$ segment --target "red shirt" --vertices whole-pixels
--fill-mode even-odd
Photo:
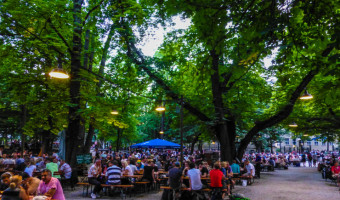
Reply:
[[[340,172],[340,166],[334,167],[336,166],[332,166],[331,169],[331,171],[335,174],[339,174]]]
[[[213,169],[210,171],[211,187],[222,187],[222,182],[223,172],[221,170],[217,169]]]

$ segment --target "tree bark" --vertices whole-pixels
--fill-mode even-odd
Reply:
[[[193,154],[195,145],[197,143],[199,136],[195,136],[193,140],[192,141],[190,150],[190,154]]]
[[[21,152],[22,156],[24,151],[25,151],[25,141],[26,143],[25,137],[26,137],[23,132],[23,127],[25,126],[27,119],[27,109],[26,105],[22,105],[20,106],[21,110],[20,128],[21,136]]]
[[[214,71],[212,75],[211,74],[211,79],[213,100],[213,104],[215,108],[215,116],[217,123],[215,126],[215,133],[220,144],[220,148],[221,156],[222,161],[227,161],[231,162],[232,160],[232,152],[230,144],[230,139],[229,137],[227,123],[225,119],[224,105],[223,103],[222,90],[220,86],[219,63],[220,57],[221,56],[217,54],[215,50],[211,50],[210,53],[211,58],[212,56],[212,70]]]
[[[82,131],[81,124],[81,117],[78,111],[80,108],[80,85],[81,87],[80,78],[81,58],[82,42],[81,40],[82,30],[81,22],[82,24],[81,16],[81,12],[82,8],[83,0],[73,0],[73,19],[73,45],[71,55],[71,68],[70,91],[70,99],[69,114],[68,118],[69,122],[68,127],[66,134],[66,162],[70,164],[71,168],[76,166],[76,156],[80,151],[83,145],[81,139],[80,135]]]
[[[92,144],[92,140],[94,133],[94,119],[95,121],[94,117],[91,117],[90,119],[88,132],[83,149],[83,154],[86,154],[90,152],[91,144]]]
[[[119,152],[120,148],[120,141],[122,129],[118,128],[117,129],[117,133],[116,148],[116,152]]]

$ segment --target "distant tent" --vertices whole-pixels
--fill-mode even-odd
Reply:
[[[136,144],[130,146],[130,148],[180,148],[180,145],[175,143],[160,139],[155,139],[153,140],[152,140]]]

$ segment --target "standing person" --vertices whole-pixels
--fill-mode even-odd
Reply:
[[[92,159],[93,163],[95,162],[96,158],[96,156],[98,149],[94,148],[96,149],[93,149],[91,155],[92,155]]]
[[[196,152],[195,159],[195,163],[198,165],[201,161],[202,163],[202,156],[199,151],[198,149]]]
[[[11,181],[9,186],[10,187],[5,190],[4,191],[2,195],[2,200],[28,200],[29,198],[29,197],[24,189],[20,186],[22,181],[22,180],[21,176],[16,175],[12,177],[11,176]]]
[[[90,184],[95,185],[93,192],[92,194],[91,192],[91,198],[96,199],[102,189],[101,183],[98,179],[100,176],[102,172],[101,164],[101,160],[99,159],[97,159],[95,163],[91,166],[88,172],[88,180]]]
[[[310,167],[312,167],[313,158],[310,152],[309,151],[307,155],[308,161],[309,168]]]
[[[174,190],[175,190],[176,197],[178,197],[180,188],[181,188],[182,178],[182,173],[180,169],[179,170],[180,164],[179,162],[175,162],[175,166],[169,170],[168,177],[169,175],[169,186]]]
[[[317,165],[317,163],[318,157],[316,152],[315,151],[312,157],[313,159],[313,167],[316,167]]]
[[[41,175],[42,179],[40,182],[38,189],[38,194],[46,196],[51,198],[52,199],[65,200],[63,190],[59,181],[57,178],[52,177],[52,173],[50,170],[46,169],[44,169]]]
[[[301,162],[305,168],[306,165],[306,157],[305,153],[302,153],[301,158]]]
[[[203,186],[203,185],[201,181],[201,177],[200,170],[195,168],[195,163],[191,163],[189,164],[190,170],[189,168],[187,175],[188,173],[189,181],[189,190],[201,190]]]

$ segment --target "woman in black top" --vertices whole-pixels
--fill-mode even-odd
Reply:
[[[142,177],[142,181],[143,179],[148,181],[150,182],[150,184],[154,182],[155,181],[154,177],[154,173],[155,169],[153,165],[152,167],[152,163],[150,160],[146,163],[148,164],[144,166],[143,178]]]

